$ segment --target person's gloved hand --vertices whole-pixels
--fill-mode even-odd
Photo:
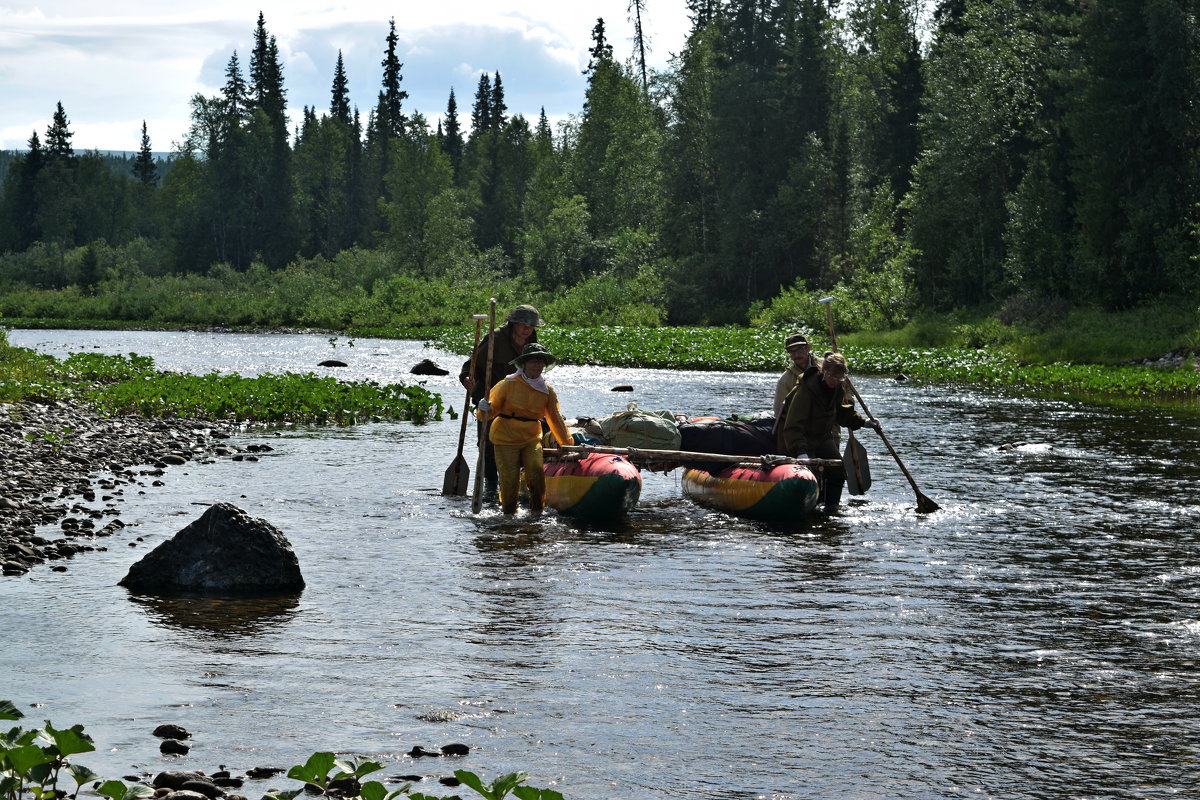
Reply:
[[[489,413],[491,409],[491,403],[487,398],[483,398],[478,402],[477,406],[479,410],[485,413]]]
[[[882,433],[882,425],[880,421],[876,418],[872,418],[865,423],[865,427],[871,428],[873,430],[878,433]]]

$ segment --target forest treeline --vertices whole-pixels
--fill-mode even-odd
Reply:
[[[1191,0],[940,0],[923,31],[920,0],[689,0],[691,34],[666,71],[647,71],[641,21],[651,0],[631,0],[636,35],[632,58],[618,58],[600,19],[593,30],[584,106],[554,130],[546,118],[509,113],[500,72],[480,75],[465,130],[452,89],[440,120],[407,110],[394,19],[383,42],[378,103],[364,114],[349,104],[349,82],[340,53],[333,66],[329,108],[305,107],[301,120],[288,120],[283,64],[261,13],[246,68],[234,52],[219,95],[192,97],[192,125],[163,178],[144,125],[140,153],[121,171],[95,152],[75,154],[67,113],[60,102],[47,130],[7,163],[0,209],[0,314],[55,317],[53,297],[69,297],[112,319],[190,319],[223,290],[244,290],[261,306],[244,324],[380,325],[469,314],[488,294],[536,300],[557,321],[704,324],[790,322],[811,317],[814,295],[838,293],[844,326],[883,329],[901,326],[918,311],[986,307],[1017,321],[1078,305],[1116,311],[1197,292],[1200,126],[1197,2]]]

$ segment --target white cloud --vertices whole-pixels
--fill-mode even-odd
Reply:
[[[230,55],[237,50],[244,71],[247,67],[259,7],[280,48],[290,107],[327,109],[337,50],[343,51],[353,101],[365,117],[378,92],[388,20],[395,16],[409,110],[419,110],[432,120],[441,115],[452,86],[462,109],[468,111],[480,71],[502,73],[510,112],[535,117],[542,106],[555,119],[580,110],[585,82],[581,74],[597,16],[604,16],[610,42],[620,58],[630,51],[631,28],[626,19],[627,0],[600,0],[590,3],[555,0],[452,0],[442,3],[397,4],[380,2],[267,1],[252,6],[220,0],[198,6],[154,0],[124,0],[120,3],[67,0],[0,2],[0,149],[23,148],[33,129],[43,136],[56,102],[62,101],[71,121],[76,149],[137,149],[142,119],[146,119],[155,150],[165,150],[187,130],[190,97],[218,93]],[[651,0],[646,24],[654,48],[652,59],[658,66],[682,46],[687,26],[684,0]]]

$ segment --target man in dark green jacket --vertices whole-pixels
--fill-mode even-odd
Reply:
[[[822,367],[810,366],[785,400],[777,422],[777,444],[782,454],[793,457],[806,456],[812,458],[841,459],[839,425],[853,431],[866,426],[879,431],[881,425],[877,419],[866,420],[854,410],[853,403],[844,383],[848,375],[848,366],[842,354],[833,353],[825,357]],[[844,467],[824,467],[823,496],[825,511],[830,512],[838,507],[845,480]]]

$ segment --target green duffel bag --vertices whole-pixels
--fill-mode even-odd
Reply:
[[[605,439],[613,446],[649,449],[680,450],[681,437],[674,413],[667,411],[649,412],[641,411],[631,404],[631,408],[600,419],[599,423]]]

